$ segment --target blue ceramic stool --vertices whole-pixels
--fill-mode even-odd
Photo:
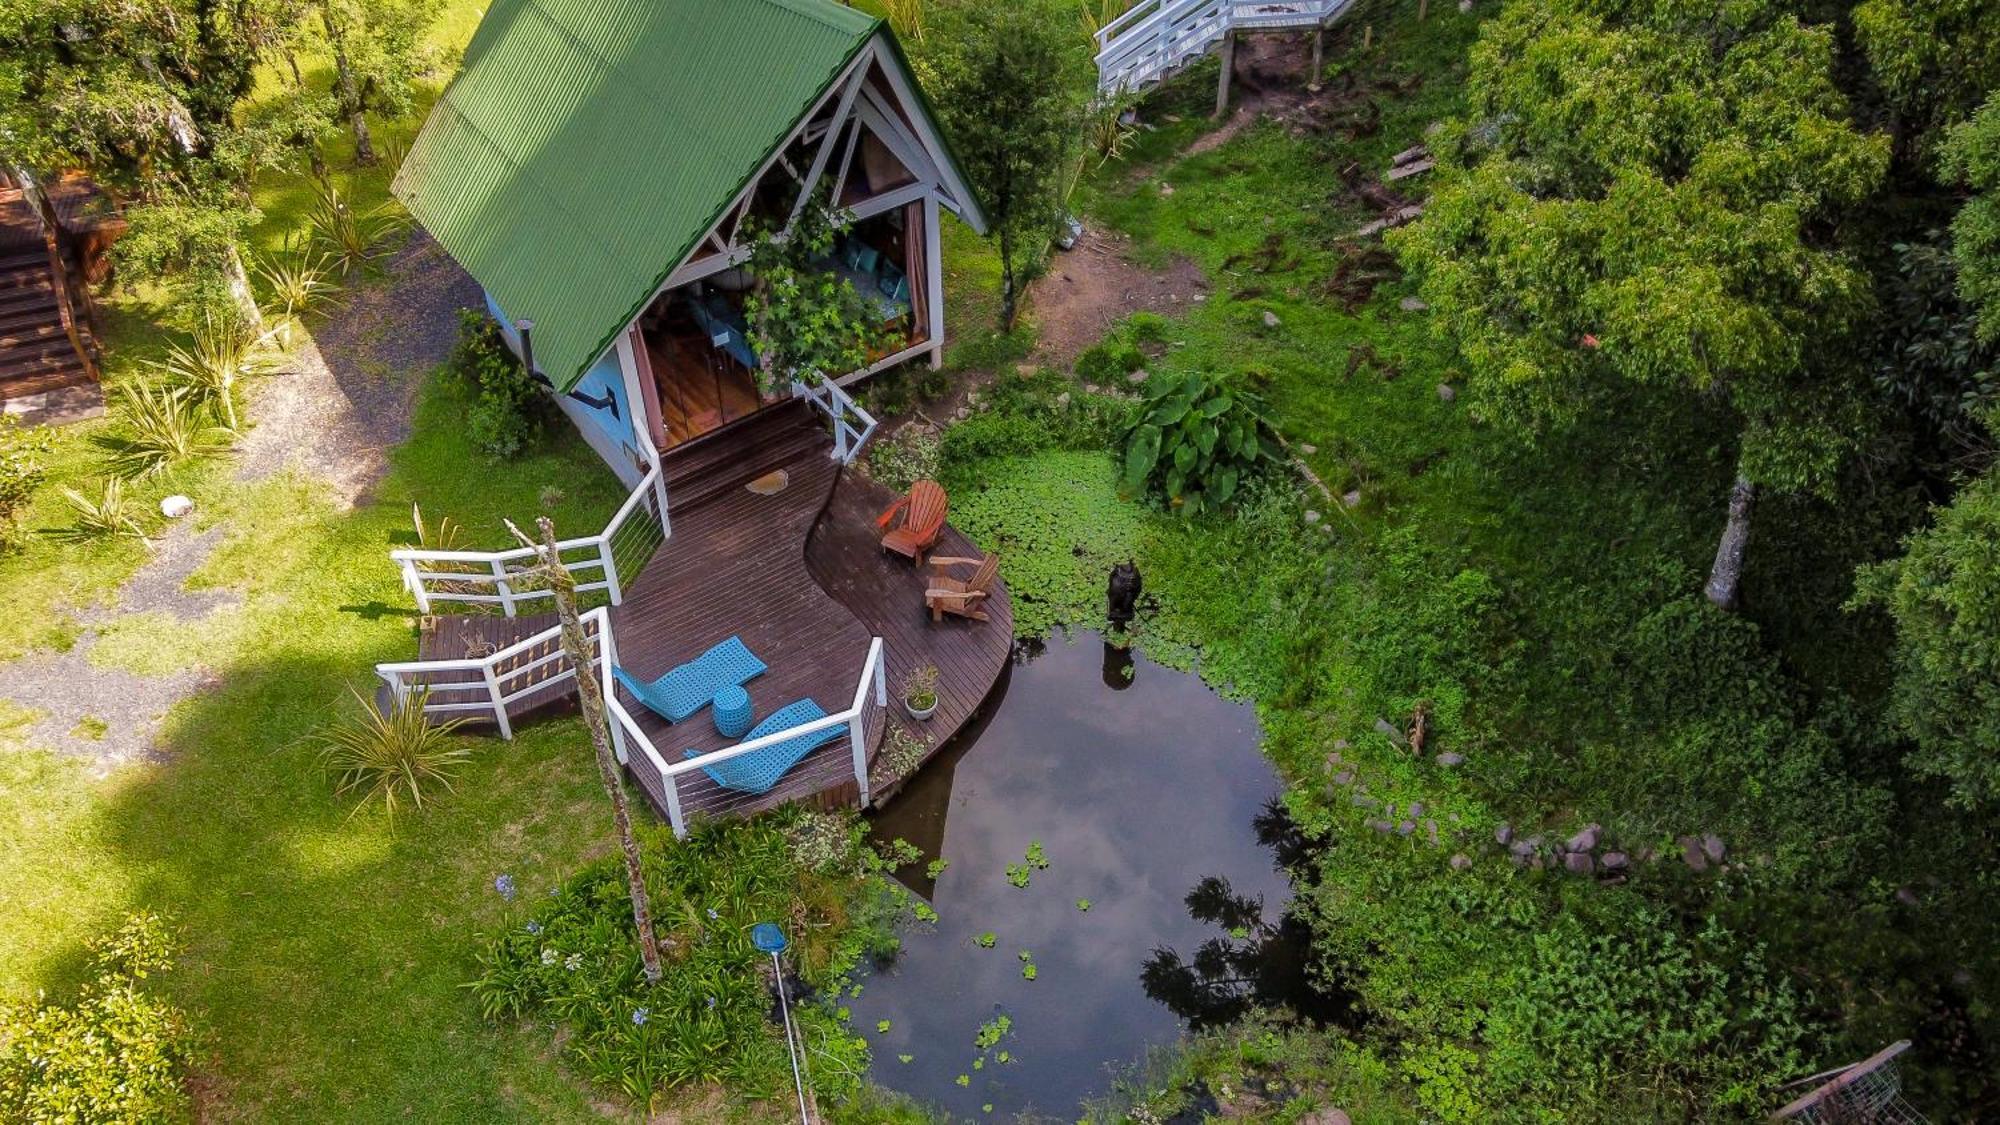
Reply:
[[[718,733],[728,738],[739,738],[750,728],[753,715],[751,702],[746,690],[739,685],[730,685],[717,690],[712,701],[714,724]]]

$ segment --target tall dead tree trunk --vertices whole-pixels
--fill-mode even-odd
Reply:
[[[1712,603],[1725,610],[1735,611],[1740,603],[1740,586],[1757,495],[1757,486],[1749,479],[1739,475],[1735,480],[1730,497],[1727,520],[1704,593]]]
[[[354,73],[346,47],[345,35],[329,4],[321,3],[320,10],[336,72],[336,93],[342,113],[346,115],[356,142],[356,163],[369,167],[378,162],[372,146],[372,138],[366,118],[360,85]]]
[[[577,609],[574,577],[562,566],[553,521],[546,516],[538,518],[539,544],[515,529],[516,536],[539,551],[539,573],[549,583],[560,619],[562,650],[575,671],[580,705],[592,745],[601,780],[613,807],[614,822],[622,852],[645,976],[649,983],[657,983],[663,976],[660,953],[644,879],[640,850],[632,826],[628,803],[610,741],[600,684],[592,671],[596,662]]]

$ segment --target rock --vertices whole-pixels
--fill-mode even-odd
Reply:
[[[1508,849],[1513,856],[1524,858],[1536,852],[1535,846],[1526,840],[1515,840]]]
[[[1378,717],[1374,724],[1375,731],[1386,736],[1396,745],[1402,746],[1407,744],[1407,738],[1401,730],[1386,719]]]
[[[1405,312],[1419,312],[1427,310],[1429,306],[1422,299],[1412,296],[1406,296],[1399,301],[1399,307]]]
[[[1333,777],[1334,783],[1342,786],[1346,786],[1352,783],[1354,776],[1353,772],[1348,770],[1342,770]]]
[[[1158,193],[1162,198],[1170,197],[1175,193],[1175,189],[1171,183],[1162,181],[1159,186]]]
[[[1909,887],[1905,886],[1897,889],[1894,895],[1897,902],[1907,907],[1917,907],[1920,903],[1919,896]]]
[[[1016,375],[1023,378],[1030,378],[1034,376],[1039,369],[1036,365],[1024,363],[1016,365]]]
[[[1267,309],[1262,312],[1262,321],[1266,328],[1274,329],[1279,328],[1282,322],[1279,317],[1273,312]]]
[[[1437,386],[1436,394],[1441,401],[1448,403],[1454,402],[1457,394],[1456,389],[1447,383],[1442,383]]]
[[[1594,850],[1598,844],[1601,833],[1601,827],[1596,824],[1591,824],[1573,836],[1565,843],[1568,850],[1578,852],[1588,852]]]
[[[1333,744],[1335,751],[1343,751],[1350,748],[1350,742],[1343,738],[1335,740]]]
[[[1504,822],[1496,827],[1494,834],[1495,843],[1505,846],[1513,840],[1513,830],[1511,825]]]
[[[1351,1125],[1351,1117],[1344,1111],[1337,1108],[1326,1108],[1314,1111],[1299,1119],[1298,1125]]]
[[[1421,802],[1412,802],[1409,807],[1408,811],[1408,815],[1412,817],[1422,817],[1424,807]]]
[[[1716,835],[1711,833],[1703,835],[1701,843],[1702,851],[1711,862],[1720,863],[1726,855],[1726,851],[1723,841]]]
[[[1317,446],[1309,443],[1301,443],[1298,447],[1301,454],[1308,456],[1315,455],[1318,451]]]
[[[1389,821],[1380,819],[1372,818],[1366,821],[1366,825],[1371,829],[1381,833],[1387,833],[1393,830],[1394,826]]]
[[[1676,841],[1682,849],[1682,858],[1687,867],[1696,872],[1706,871],[1709,865],[1699,841],[1694,836],[1680,836]]]
[[[1089,383],[1085,383],[1082,388],[1086,393],[1094,395],[1102,393],[1102,388],[1094,384]]]
[[[1343,505],[1348,508],[1354,508],[1359,506],[1363,499],[1361,491],[1358,488],[1343,495],[1342,500]]]
[[[1150,373],[1146,370],[1142,368],[1129,373],[1127,377],[1127,382],[1133,384],[1144,384],[1150,377]]]
[[[1437,823],[1435,819],[1425,819],[1425,824],[1430,845],[1436,848],[1440,843],[1440,837]]]
[[[1406,819],[1399,823],[1396,830],[1400,834],[1406,836],[1410,835],[1415,831],[1416,825],[1414,821]]]
[[[1353,796],[1350,803],[1356,807],[1374,807],[1380,804],[1378,799],[1370,796],[1360,795]]]
[[[1449,857],[1448,865],[1454,870],[1462,871],[1469,869],[1472,865],[1472,860],[1462,852]]]
[[[1461,13],[1470,13],[1473,8],[1473,0],[1459,0],[1458,9]]]
[[[1424,136],[1429,137],[1434,137],[1443,131],[1444,127],[1444,123],[1440,121],[1435,121],[1426,126],[1424,132]]]
[[[1439,765],[1446,767],[1455,767],[1461,765],[1465,760],[1463,755],[1453,752],[1444,752],[1436,755],[1436,760]]]
[[[1606,872],[1621,871],[1628,867],[1629,861],[1626,853],[1615,851],[1605,853],[1601,858],[1600,865]]]
[[[1307,510],[1304,514],[1305,522],[1309,524],[1317,524],[1321,518],[1321,513],[1315,510]]]
[[[1564,855],[1563,862],[1565,868],[1572,873],[1577,874],[1587,875],[1592,873],[1595,865],[1592,856],[1584,852],[1569,852]]]
[[[191,498],[184,495],[176,494],[164,498],[160,503],[160,510],[163,516],[170,519],[180,519],[192,513],[195,506]]]
[[[955,420],[963,420],[969,417],[971,412],[968,407],[962,406],[955,411],[954,416]]]
[[[1195,303],[1204,303],[1208,299],[1206,294],[1195,294],[1189,299]]]

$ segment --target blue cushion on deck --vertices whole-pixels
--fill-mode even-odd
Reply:
[[[752,794],[766,793],[775,786],[785,773],[814,749],[845,734],[848,724],[839,723],[703,769],[716,784],[725,788]],[[745,743],[825,718],[827,713],[813,700],[809,698],[782,707],[760,722],[744,736]],[[686,748],[683,757],[690,760],[702,757],[702,752]]]
[[[766,671],[766,665],[754,656],[737,636],[731,636],[692,661],[677,667],[651,683],[642,683],[621,667],[613,667],[613,676],[644,705],[670,722],[681,722],[707,706],[718,690],[726,686],[738,686]]]

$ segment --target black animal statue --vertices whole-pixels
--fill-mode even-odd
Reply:
[[[1126,561],[1116,565],[1110,573],[1107,590],[1108,618],[1112,625],[1121,631],[1134,619],[1139,598],[1143,590],[1143,579],[1134,562]]]

